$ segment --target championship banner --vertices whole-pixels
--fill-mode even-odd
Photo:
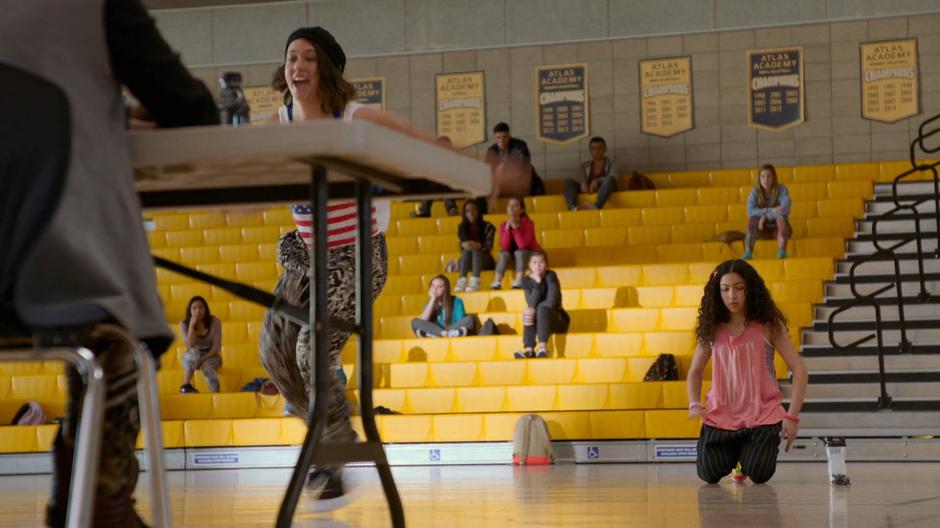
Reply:
[[[265,123],[272,115],[276,116],[278,108],[283,105],[283,95],[268,86],[260,87],[249,87],[242,89],[248,102],[250,110],[250,124],[256,124]]]
[[[587,64],[562,65],[541,67],[536,68],[536,89],[537,136],[539,140],[557,143],[568,143],[589,136],[589,105]]]
[[[349,81],[356,88],[356,101],[367,107],[372,107],[382,110],[386,110],[386,101],[384,85],[385,81],[384,77],[376,77],[372,78],[353,79]]]
[[[892,123],[919,114],[918,63],[917,40],[913,39],[862,43],[860,51],[861,73],[862,118],[888,123]]]
[[[693,113],[693,97],[691,67],[691,57],[687,56],[639,61],[640,77],[641,132],[652,135],[668,138],[694,128]]]
[[[748,83],[749,105],[748,110],[749,126],[774,130],[780,130],[804,122],[804,84],[802,47],[792,48],[753,50],[747,50]]]
[[[486,138],[485,88],[483,71],[440,74],[436,75],[436,128],[437,136],[447,136],[455,148],[462,148],[483,142]]]

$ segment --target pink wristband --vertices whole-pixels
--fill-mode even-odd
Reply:
[[[791,421],[795,423],[799,423],[800,421],[800,419],[796,417],[790,416],[789,414],[785,414],[784,419]]]

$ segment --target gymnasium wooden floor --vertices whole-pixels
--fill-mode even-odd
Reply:
[[[711,486],[699,483],[692,464],[557,465],[552,467],[471,466],[397,467],[393,471],[403,497],[409,527],[589,526],[736,527],[940,527],[940,463],[850,463],[851,488],[834,488],[828,484],[824,463],[788,463],[779,465],[777,475],[766,485],[738,484],[727,481]],[[284,469],[176,471],[169,474],[175,526],[211,527],[246,526],[272,526],[289,472]],[[376,473],[372,468],[351,468],[346,474],[359,483],[358,500],[337,512],[314,514],[301,502],[294,526],[389,526],[387,513]],[[40,526],[50,480],[49,475],[0,477],[0,527]],[[141,493],[140,510],[149,513],[148,499]],[[140,491],[146,491],[146,481],[141,481]]]

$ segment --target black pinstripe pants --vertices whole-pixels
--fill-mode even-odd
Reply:
[[[782,423],[753,427],[733,431],[722,430],[703,424],[697,446],[697,470],[699,478],[710,483],[716,483],[731,472],[740,460],[743,473],[756,483],[767,482],[775,473]]]

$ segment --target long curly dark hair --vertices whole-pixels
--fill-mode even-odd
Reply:
[[[706,284],[699,309],[695,333],[697,342],[706,345],[714,341],[715,326],[730,321],[730,313],[725,305],[721,295],[720,284],[721,278],[728,273],[736,273],[744,279],[746,291],[745,313],[746,323],[757,322],[769,326],[775,333],[781,325],[786,326],[787,322],[786,318],[776,305],[763,279],[753,267],[744,260],[728,260],[717,266]]]

